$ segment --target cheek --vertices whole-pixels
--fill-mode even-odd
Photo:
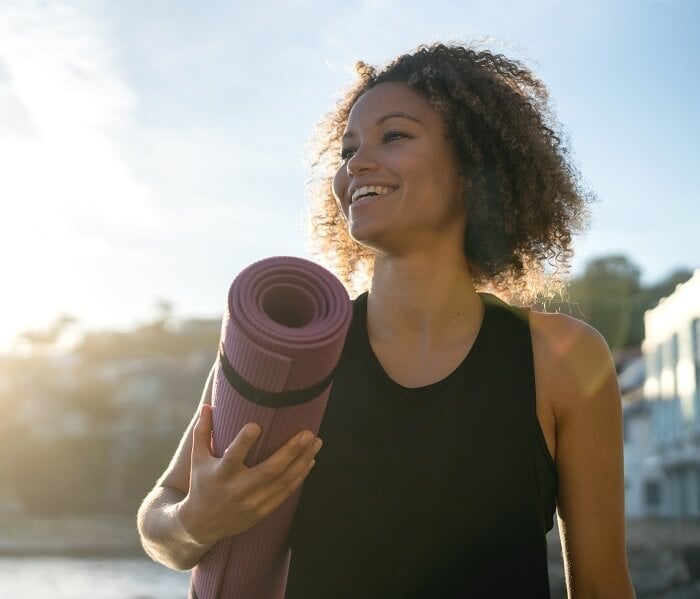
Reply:
[[[343,213],[347,214],[347,208],[344,200],[348,183],[348,178],[345,172],[345,168],[341,167],[337,172],[332,181],[332,189],[336,202]]]
[[[463,178],[459,172],[451,153],[446,152],[438,156],[434,163],[434,168],[433,172],[438,173],[438,179],[441,185],[441,194],[448,198],[451,203],[456,202],[457,207],[463,207],[464,201],[465,184]]]

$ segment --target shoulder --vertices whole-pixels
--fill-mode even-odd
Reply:
[[[560,313],[550,313],[530,311],[530,321],[533,337],[533,343],[538,342],[555,351],[563,358],[571,358],[578,352],[589,352],[602,353],[609,357],[609,351],[605,339],[595,328],[584,322],[573,317]]]
[[[615,377],[614,363],[605,339],[595,328],[573,317],[559,313],[547,313],[532,311],[530,315],[530,321],[536,377],[538,385],[538,393],[542,392],[549,398],[554,412],[562,418],[594,398],[599,396],[598,391]]]

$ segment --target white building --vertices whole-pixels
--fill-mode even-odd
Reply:
[[[643,388],[645,381],[645,370],[644,357],[640,356],[629,364],[620,374],[618,378],[623,402],[625,497],[625,512],[627,518],[636,519],[661,515],[662,508],[661,499],[661,489],[664,483],[664,474],[658,463],[657,450],[653,435],[651,423],[651,404],[643,398]]]
[[[642,347],[646,371],[643,395],[650,408],[651,433],[655,448],[655,454],[646,465],[660,477],[655,485],[652,478],[646,492],[659,504],[655,512],[664,517],[700,517],[700,268],[689,281],[678,286],[674,292],[645,314],[645,338]]]

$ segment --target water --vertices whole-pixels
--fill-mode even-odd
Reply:
[[[175,572],[143,558],[94,559],[62,557],[0,557],[0,599],[11,597],[27,599],[183,599],[188,596],[189,572]],[[700,597],[700,582],[689,586],[651,594],[638,593],[639,599],[695,599]],[[553,597],[566,595],[554,593]]]
[[[170,599],[185,598],[188,592],[189,572],[176,572],[143,558],[90,559],[63,557],[0,557],[0,597],[20,597],[24,599]]]

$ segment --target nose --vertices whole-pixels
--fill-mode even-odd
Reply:
[[[370,171],[378,169],[378,162],[370,149],[365,146],[360,146],[347,162],[347,171],[350,176],[355,176],[365,171]]]

